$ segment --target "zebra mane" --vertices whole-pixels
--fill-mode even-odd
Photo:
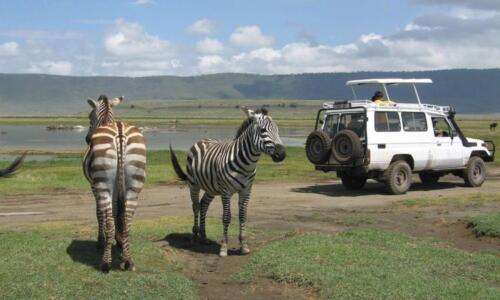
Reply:
[[[99,103],[98,107],[96,109],[96,114],[99,120],[101,125],[112,123],[114,122],[113,113],[111,109],[111,104],[110,106],[109,101],[106,95],[100,95],[98,99],[98,103]]]
[[[240,126],[237,132],[235,139],[239,138],[253,122],[255,120],[252,118],[246,118]],[[261,108],[255,111],[256,114],[261,114],[265,116],[269,115],[268,114],[268,110],[265,108]]]

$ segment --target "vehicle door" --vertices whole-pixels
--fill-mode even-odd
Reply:
[[[432,154],[432,162],[431,164],[433,169],[451,169],[463,166],[462,165],[463,148],[460,139],[456,137],[456,132],[446,118],[441,116],[437,117],[431,117],[434,133],[435,145]]]

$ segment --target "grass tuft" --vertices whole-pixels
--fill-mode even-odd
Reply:
[[[496,237],[500,238],[500,212],[493,212],[495,213],[485,214],[480,215],[470,218],[469,225],[472,229],[476,235],[482,235]]]

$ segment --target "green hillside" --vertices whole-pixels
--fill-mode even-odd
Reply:
[[[76,77],[35,74],[0,74],[0,115],[70,114],[86,111],[86,97],[95,97],[103,93],[110,96],[125,95],[128,101],[155,100],[241,99],[315,99],[319,100],[330,99],[352,99],[351,90],[344,85],[346,81],[352,79],[383,77],[421,78],[428,77],[434,79],[434,84],[420,86],[421,97],[428,103],[452,105],[461,113],[500,112],[500,106],[497,99],[500,95],[500,69],[476,70],[461,70],[424,71],[420,72],[373,72],[278,75],[230,74],[218,74],[189,77],[163,76],[133,78],[125,77]],[[390,96],[394,99],[405,99],[408,91],[397,87]],[[364,98],[369,97],[373,90],[359,91]]]

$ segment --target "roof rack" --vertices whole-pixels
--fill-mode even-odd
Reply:
[[[339,101],[327,102],[323,103],[323,109],[346,109],[360,107],[368,108],[381,109],[387,110],[388,109],[392,110],[405,109],[413,109],[422,110],[440,113],[447,114],[453,111],[453,108],[449,106],[442,106],[431,104],[404,103],[397,103],[396,106],[379,106],[369,100],[357,100],[353,101]]]

